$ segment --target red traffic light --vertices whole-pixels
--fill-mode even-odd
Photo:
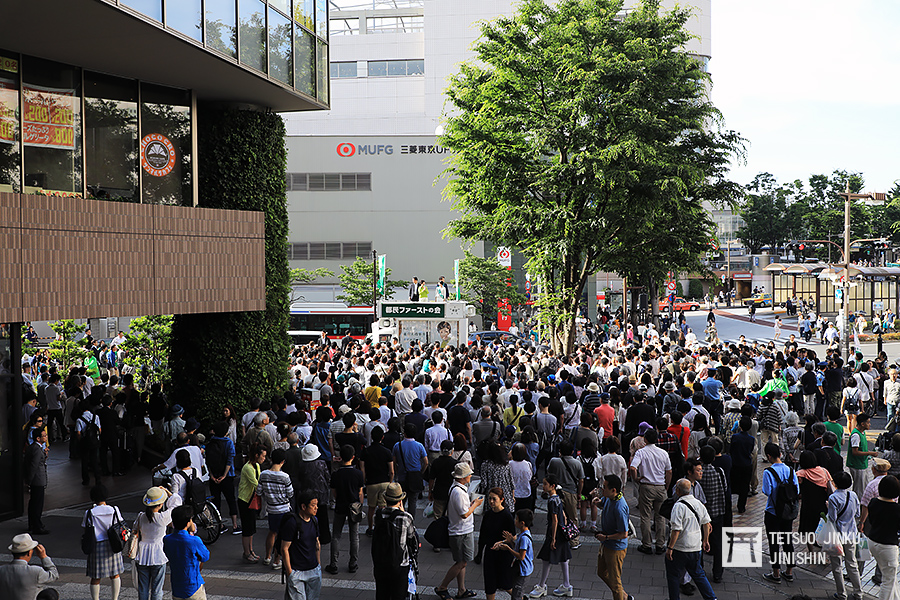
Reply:
[[[799,250],[802,251],[805,249],[805,244],[801,243],[798,247]]]

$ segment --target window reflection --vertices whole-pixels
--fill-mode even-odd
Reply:
[[[202,41],[202,11],[201,0],[169,0],[166,4],[166,25],[198,41]]]
[[[312,97],[316,97],[316,83],[315,79],[316,67],[316,45],[313,36],[309,33],[299,28],[295,28],[295,50],[294,54],[295,64],[295,89]]]
[[[141,123],[140,160],[142,171],[142,203],[191,205],[193,201],[191,182],[191,125],[190,92],[147,84],[141,84]]]
[[[22,113],[25,174],[23,191],[28,194],[39,190],[67,193],[81,193],[81,154],[80,69],[32,57],[23,57],[23,108]]]
[[[291,58],[292,34],[292,25],[291,20],[270,8],[269,13],[269,75],[288,85],[293,85],[293,78]]]
[[[269,5],[274,7],[278,9],[286,15],[291,15],[290,4],[290,0],[268,0]]]
[[[138,147],[136,82],[88,72],[85,76],[85,182],[89,194],[99,199],[138,201]]]
[[[294,20],[311,31],[314,31],[315,27],[314,10],[314,0],[294,0]]]
[[[319,39],[317,42],[317,66],[316,70],[317,78],[317,98],[319,101],[327,104],[329,101],[329,69],[328,46]]]
[[[261,0],[240,0],[240,49],[239,58],[241,63],[266,73],[266,43],[265,6]]]
[[[233,58],[237,56],[236,51],[237,46],[236,7],[235,0],[205,0],[206,22],[206,45]]]
[[[0,52],[0,192],[20,192],[20,156],[21,148],[19,136],[19,61],[17,55],[10,53]]]
[[[162,22],[162,0],[120,0],[120,4],[130,7],[145,15],[154,19],[157,21]]]
[[[14,429],[16,421],[13,417],[13,385],[21,380],[14,367],[10,335],[11,330],[18,331],[18,327],[14,327],[9,324],[0,324],[0,470],[5,473],[16,473],[16,462],[21,463],[21,450],[16,451],[16,440],[22,441]],[[17,494],[21,498],[21,489],[18,483],[7,484],[0,489],[0,513],[6,517],[16,510],[16,500]],[[19,359],[20,350],[15,358]]]
[[[327,0],[316,0],[316,34],[323,39],[327,39],[328,35],[328,11]]]

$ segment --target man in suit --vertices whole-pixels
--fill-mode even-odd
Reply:
[[[7,600],[35,600],[40,587],[59,579],[58,570],[46,553],[44,547],[32,539],[29,534],[21,534],[13,537],[13,542],[8,548],[13,556],[12,562],[6,565],[0,566],[0,598]],[[41,561],[41,566],[32,565],[28,564],[35,554]]]
[[[409,287],[409,300],[415,302],[419,301],[419,283],[417,277],[413,277],[412,282]]]
[[[837,442],[837,437],[834,432],[826,431],[821,438],[821,447],[813,451],[820,466],[826,469],[834,478],[845,470],[842,456],[834,451],[834,446]]]
[[[45,535],[49,533],[45,528],[42,522],[42,514],[44,503],[45,491],[48,480],[47,474],[48,442],[47,428],[40,428],[31,430],[31,443],[26,450],[24,463],[25,479],[25,484],[30,487],[30,495],[28,509],[28,526],[30,532],[37,535]]]

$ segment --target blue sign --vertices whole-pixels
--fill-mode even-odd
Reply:
[[[759,257],[757,256],[758,257],[754,257],[754,266],[759,266]]]

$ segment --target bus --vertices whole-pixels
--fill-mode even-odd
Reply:
[[[373,318],[373,311],[371,307],[351,307],[338,303],[296,303],[291,306],[289,318],[289,330],[295,332],[317,332],[324,331],[330,339],[339,340],[349,333],[355,339],[361,340],[371,333]]]

